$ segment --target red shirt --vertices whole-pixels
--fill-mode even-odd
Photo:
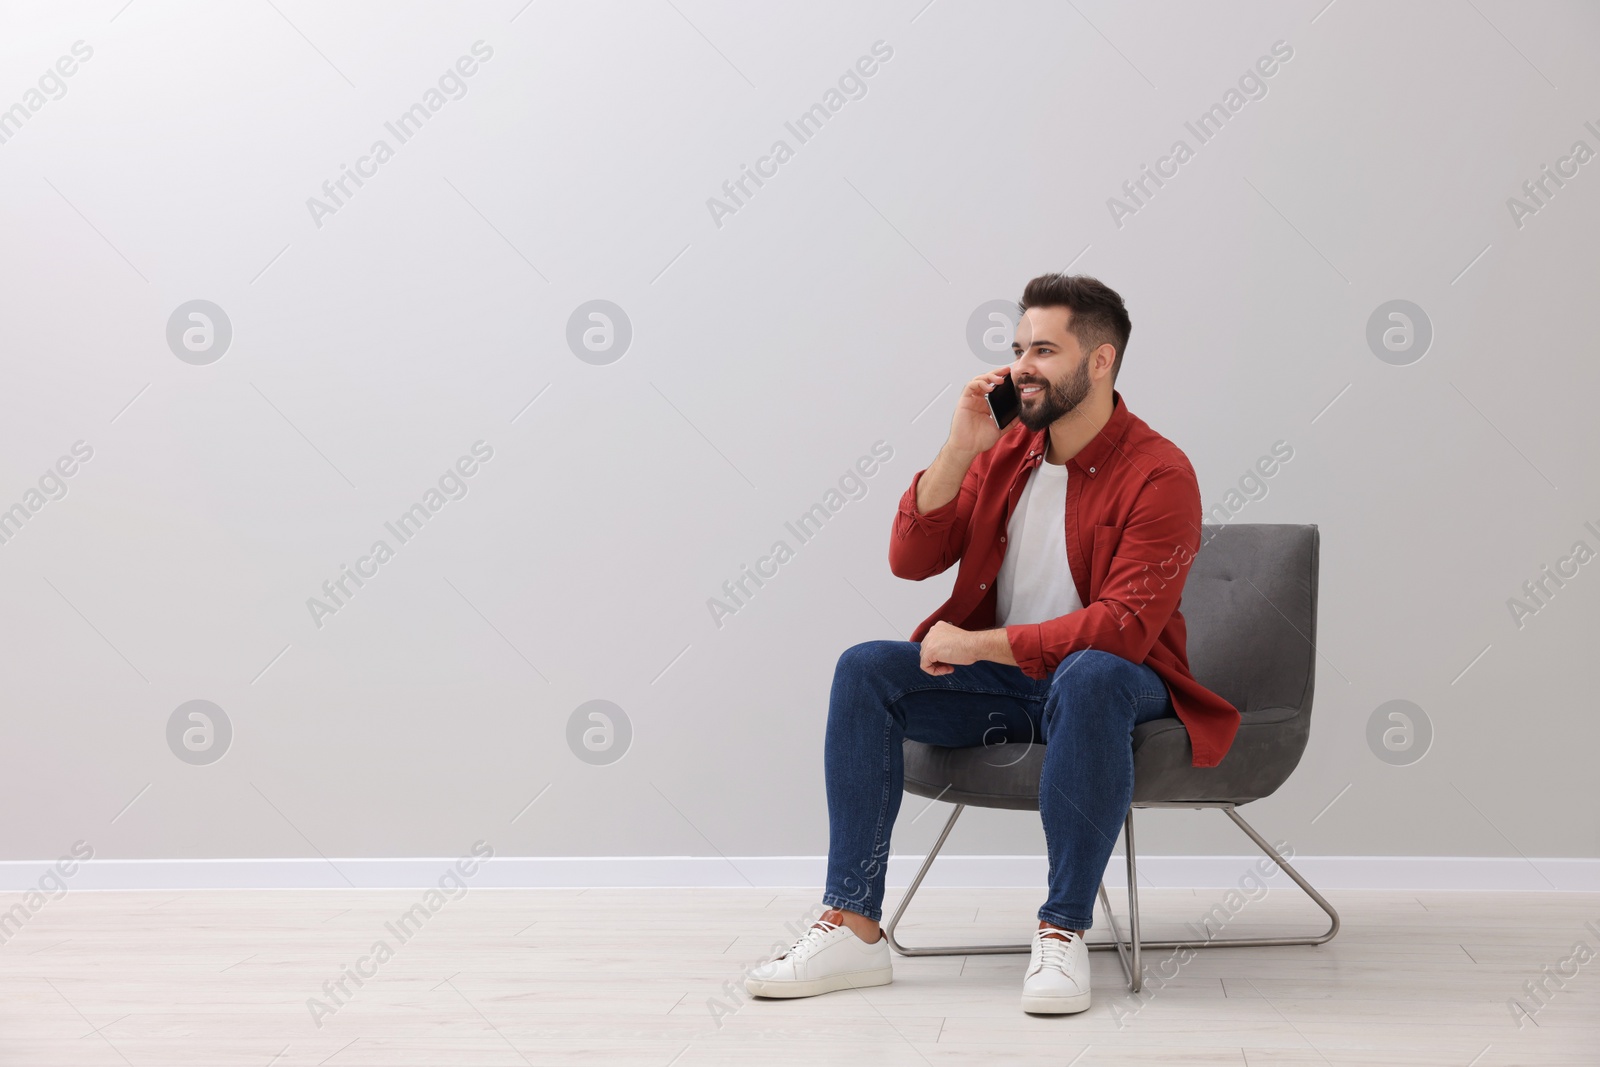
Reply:
[[[1042,622],[1004,627],[1016,665],[1032,679],[1045,679],[1068,654],[1094,648],[1151,667],[1168,687],[1175,713],[1189,732],[1195,767],[1216,766],[1229,749],[1241,719],[1237,708],[1193,679],[1187,663],[1185,623],[1179,608],[1183,584],[1202,539],[1202,511],[1196,475],[1185,453],[1129,412],[1115,390],[1113,415],[1099,433],[1070,460],[1064,525],[1068,559],[1082,609]],[[1029,431],[1018,420],[969,467],[956,498],[924,515],[916,510],[919,470],[898,505],[888,554],[892,573],[916,581],[943,572],[959,559],[959,569],[950,598],[916,628],[910,639],[919,642],[938,620],[975,631],[995,627],[996,581],[1004,555],[1008,520],[1034,467],[1044,460],[1048,430]]]

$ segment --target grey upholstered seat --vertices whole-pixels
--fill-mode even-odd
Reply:
[[[1296,767],[1308,742],[1314,677],[1319,536],[1316,525],[1207,524],[1179,606],[1187,622],[1189,663],[1195,678],[1241,710],[1241,724],[1232,746],[1216,768],[1193,768],[1188,732],[1175,716],[1149,721],[1136,726],[1132,738],[1135,772],[1133,803],[1195,801],[1247,803],[1275,792]],[[1020,756],[1014,746],[943,748],[906,739],[903,748],[907,792],[958,804],[1036,811],[1044,745],[1027,744]]]

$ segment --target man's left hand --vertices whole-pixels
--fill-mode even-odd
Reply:
[[[939,621],[925,634],[921,644],[921,668],[931,675],[942,675],[951,673],[956,665],[966,665],[974,663],[978,658],[973,640],[973,633],[944,621]]]

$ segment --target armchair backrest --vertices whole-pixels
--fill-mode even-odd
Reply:
[[[1205,524],[1202,545],[1188,574],[1179,608],[1187,623],[1187,650],[1191,671],[1202,684],[1230,701],[1242,712],[1267,708],[1291,708],[1309,716],[1315,672],[1319,533],[1316,525],[1262,524]]]

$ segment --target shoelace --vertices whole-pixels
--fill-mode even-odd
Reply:
[[[1038,928],[1035,936],[1038,943],[1042,967],[1052,967],[1064,971],[1067,954],[1071,941],[1078,936],[1071,931],[1063,931],[1052,928]]]
[[[835,924],[818,918],[816,924],[799,937],[785,953],[774,959],[781,959],[791,957],[798,960],[806,958],[820,947],[822,940],[826,935],[839,928],[839,924]]]

